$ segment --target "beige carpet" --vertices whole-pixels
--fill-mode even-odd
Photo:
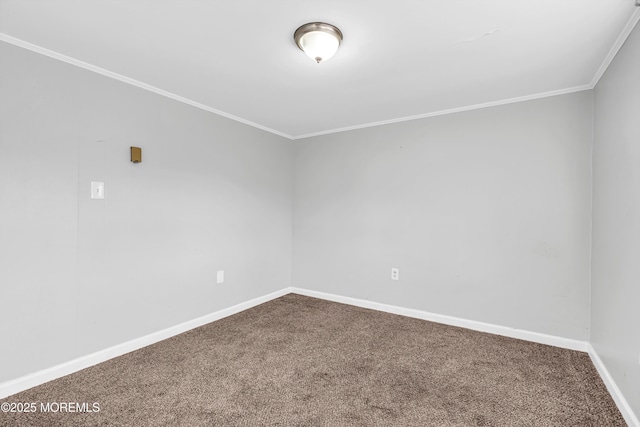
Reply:
[[[75,426],[79,425],[128,426],[162,425],[207,426],[626,426],[587,354],[291,294],[251,309],[2,400],[11,403],[43,403],[75,402],[74,410],[99,404],[99,412],[57,412],[13,413],[0,413],[0,426]]]

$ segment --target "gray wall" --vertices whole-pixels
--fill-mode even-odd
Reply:
[[[589,338],[589,304],[592,118],[592,91],[573,94],[313,138],[296,142],[294,209],[294,286],[581,340]],[[400,267],[400,281],[390,281],[390,267]]]
[[[291,282],[291,257],[293,142],[64,63],[0,42],[0,337],[0,381],[8,380],[144,335],[289,286]],[[105,181],[105,200],[89,200],[91,181]],[[136,165],[129,162],[130,145],[143,147],[143,163]],[[215,285],[215,271],[225,269],[226,284]]]
[[[640,67],[640,28],[635,28],[594,90],[595,129],[593,159],[593,251],[592,274],[592,344],[636,414],[640,416],[640,188]]]

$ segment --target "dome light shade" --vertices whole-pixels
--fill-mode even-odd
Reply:
[[[340,30],[336,27],[330,24],[318,22],[304,24],[296,30],[294,34],[294,39],[299,48],[305,52],[305,54],[318,63],[325,61],[332,57],[336,52],[343,38]]]

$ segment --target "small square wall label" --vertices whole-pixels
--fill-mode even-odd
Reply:
[[[91,182],[91,199],[104,199],[104,182]]]

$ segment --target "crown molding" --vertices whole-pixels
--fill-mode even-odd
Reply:
[[[197,108],[291,140],[297,140],[350,131],[451,114],[504,105],[594,89],[597,84],[640,19],[640,7],[636,7],[634,12],[621,32],[589,84],[568,88],[483,103],[386,120],[298,135],[294,136],[219,110],[179,95],[131,78],[53,51],[0,32],[0,40],[8,43],[79,67],[120,81]]]
[[[599,68],[593,78],[590,85],[593,90],[606,71],[618,52],[621,48],[640,19],[640,7],[636,7],[634,12],[616,40]]]
[[[0,40],[5,42],[49,57],[105,76],[122,82],[157,94],[177,101],[247,125],[288,139],[293,139],[291,136],[279,131],[245,119],[208,106],[190,99],[137,80],[62,54],[5,34],[0,32]]]
[[[297,140],[330,134],[374,127],[439,116],[474,110],[538,99],[593,89],[592,85],[583,85],[570,88],[562,89],[535,94],[512,98],[467,106],[403,117],[387,120],[339,128],[296,136],[292,137],[293,140]]]

